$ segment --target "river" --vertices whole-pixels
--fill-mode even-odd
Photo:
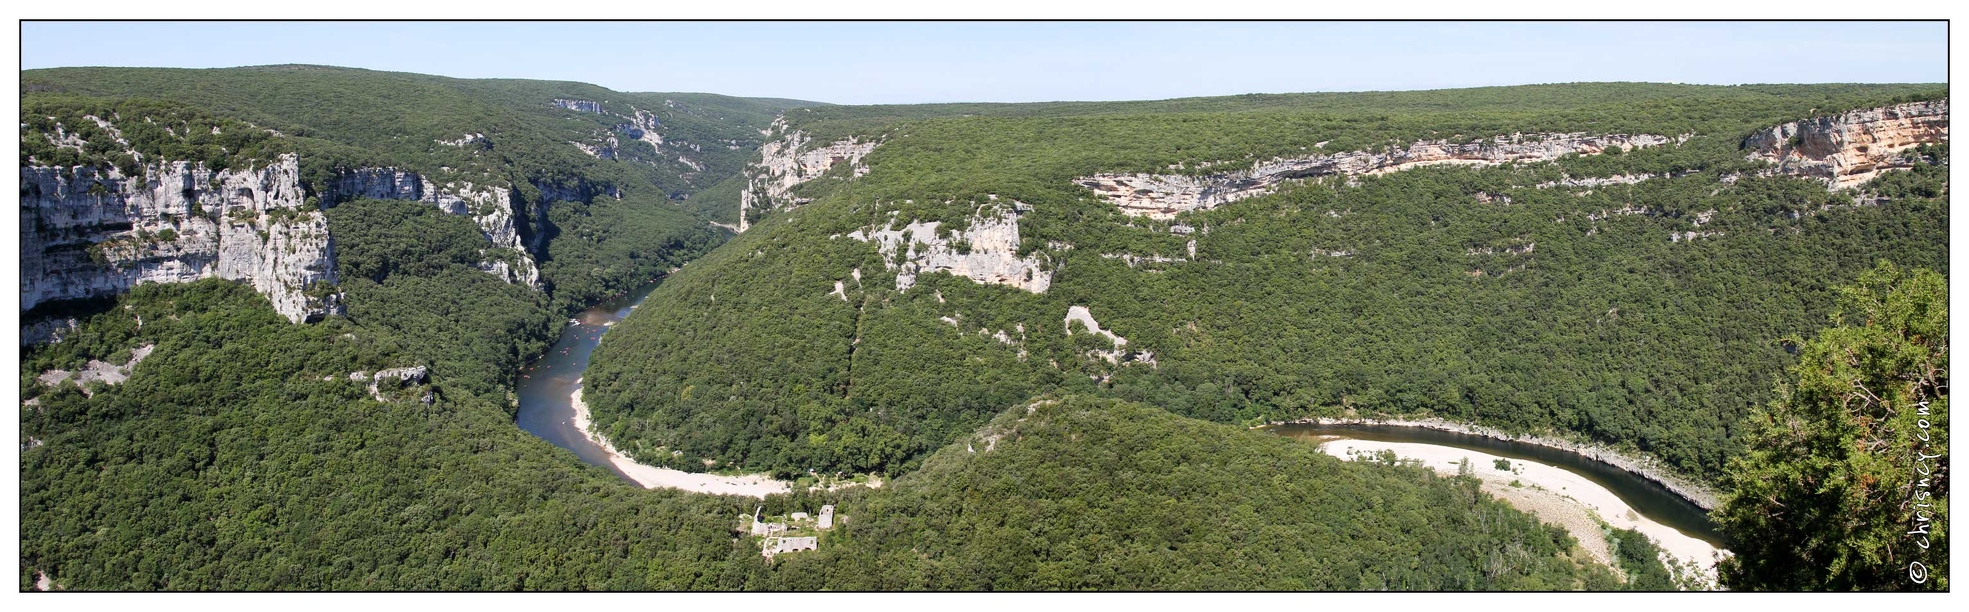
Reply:
[[[553,346],[541,357],[522,369],[517,391],[520,403],[516,422],[522,429],[555,445],[573,452],[585,462],[608,469],[624,479],[635,480],[612,462],[609,451],[593,441],[574,425],[575,411],[570,397],[581,387],[580,382],[592,352],[609,328],[633,312],[661,282],[651,280],[632,292],[590,308],[569,323]]]
[[[667,486],[718,493],[761,494],[768,489],[738,487],[740,482],[780,489],[783,483],[677,472],[635,464],[577,428],[577,405],[582,377],[592,352],[611,327],[632,313],[661,282],[653,279],[630,293],[585,310],[565,327],[556,343],[543,356],[522,369],[518,386],[519,408],[516,422],[523,430],[576,454],[580,459],[644,486]],[[1277,434],[1309,440],[1343,439],[1449,447],[1545,464],[1571,472],[1608,490],[1643,517],[1720,548],[1724,542],[1704,511],[1662,486],[1625,470],[1575,453],[1527,443],[1418,427],[1352,424],[1336,425],[1286,424],[1269,428]]]
[[[521,370],[517,424],[524,430],[559,447],[572,451],[584,462],[607,469],[620,477],[645,488],[670,488],[701,493],[758,497],[790,491],[791,484],[763,474],[717,474],[690,472],[638,463],[612,446],[607,439],[582,431],[589,417],[581,396],[582,378],[593,351],[609,329],[639,307],[661,281],[650,280],[632,292],[590,308],[571,321],[547,353]]]

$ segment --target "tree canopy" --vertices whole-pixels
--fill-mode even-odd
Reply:
[[[1731,462],[1726,481],[1730,491],[1715,515],[1737,554],[1722,565],[1722,577],[1730,588],[1766,590],[1948,590],[1948,295],[1946,278],[1929,270],[1905,270],[1885,262],[1840,291],[1840,308],[1832,316],[1833,325],[1804,342],[1780,397],[1752,414],[1743,455]]]

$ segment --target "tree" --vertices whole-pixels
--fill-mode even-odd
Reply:
[[[1719,567],[1724,584],[1736,589],[1807,590],[1947,590],[1947,280],[1928,269],[1903,270],[1884,262],[1842,291],[1834,325],[1803,345],[1790,388],[1780,389],[1780,398],[1753,415],[1746,438],[1747,453],[1731,463],[1725,481],[1728,491],[1714,516],[1737,554]]]

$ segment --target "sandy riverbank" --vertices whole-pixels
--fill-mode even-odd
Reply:
[[[791,483],[773,479],[765,475],[725,476],[713,474],[695,473],[640,464],[617,450],[606,438],[592,431],[590,413],[582,398],[582,391],[578,382],[569,399],[574,412],[573,426],[596,445],[605,451],[612,466],[645,488],[670,488],[702,493],[747,496],[762,498],[770,494],[791,492]]]
[[[1700,568],[1707,580],[1715,580],[1714,565],[1719,555],[1725,553],[1706,542],[1642,516],[1611,491],[1571,471],[1554,466],[1520,459],[1509,459],[1512,471],[1499,471],[1493,462],[1506,458],[1477,451],[1427,444],[1367,441],[1341,438],[1325,442],[1320,446],[1326,453],[1343,458],[1392,450],[1399,457],[1417,460],[1440,473],[1453,476],[1459,472],[1459,462],[1468,459],[1475,475],[1484,482],[1484,490],[1545,521],[1567,528],[1590,554],[1608,561],[1608,547],[1596,522],[1587,519],[1596,518],[1616,528],[1637,530],[1655,541],[1665,555]]]
[[[1715,490],[1681,476],[1651,457],[1634,457],[1597,444],[1586,444],[1534,435],[1516,435],[1483,426],[1432,418],[1419,420],[1358,418],[1308,418],[1293,421],[1273,422],[1268,425],[1304,424],[1319,425],[1368,425],[1423,428],[1479,436],[1499,440],[1521,442],[1574,453],[1640,476],[1672,492],[1705,511],[1712,510],[1719,504]]]

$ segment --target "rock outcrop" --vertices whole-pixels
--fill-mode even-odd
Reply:
[[[659,147],[665,142],[657,130],[662,124],[655,114],[645,110],[635,109],[632,116],[624,118],[630,121],[613,127],[616,131],[633,140],[640,140]]]
[[[1565,134],[1515,134],[1464,144],[1451,144],[1445,141],[1420,141],[1404,149],[1381,152],[1356,152],[1273,159],[1242,171],[1197,176],[1165,174],[1097,174],[1074,181],[1117,205],[1127,214],[1168,220],[1183,212],[1215,208],[1223,204],[1272,192],[1281,182],[1336,175],[1350,176],[1382,174],[1431,165],[1483,166],[1551,161],[1567,154],[1597,154],[1609,148],[1630,149],[1662,145],[1672,140],[1660,135],[1594,135],[1573,133]]]
[[[44,372],[35,378],[41,384],[52,389],[66,382],[73,382],[86,396],[94,396],[89,384],[99,382],[106,385],[116,385],[126,381],[134,368],[154,351],[155,344],[131,348],[129,360],[122,366],[98,360],[90,360],[78,373],[57,369]]]
[[[768,141],[762,146],[760,161],[748,166],[745,171],[749,183],[741,195],[739,218],[739,232],[749,228],[747,211],[797,207],[809,200],[794,197],[791,192],[794,187],[819,177],[838,163],[849,163],[853,177],[864,176],[869,170],[860,161],[880,143],[872,141],[863,142],[853,137],[802,151],[812,142],[807,134],[799,130],[789,131],[782,117],[767,131]],[[782,134],[777,138],[771,138],[772,133]]]
[[[429,382],[428,368],[424,366],[413,366],[386,369],[376,372],[370,379],[368,389],[373,398],[380,402],[392,402],[410,395],[415,395],[419,403],[430,405],[435,401],[434,393],[426,386]],[[405,394],[404,390],[412,390],[412,394]],[[413,393],[420,389],[422,393]]]
[[[557,98],[552,100],[553,105],[565,109],[581,112],[594,113],[599,114],[604,112],[600,103],[594,101],[573,99],[563,99]]]
[[[1118,365],[1133,362],[1146,363],[1152,366],[1157,365],[1151,352],[1138,352],[1126,350],[1128,340],[1108,330],[1103,329],[1093,317],[1088,307],[1075,305],[1070,307],[1064,319],[1066,333],[1072,336],[1074,323],[1078,322],[1089,332],[1096,336],[1103,337],[1111,343],[1113,348],[1109,350],[1096,350],[1088,352],[1090,356],[1102,359],[1111,364]]]
[[[32,321],[23,321],[21,328],[21,347],[47,344],[58,344],[79,329],[79,321],[73,317],[53,317]]]
[[[1044,293],[1050,286],[1052,272],[1046,267],[1051,258],[1036,252],[1022,258],[1017,255],[1020,243],[1018,216],[1031,207],[1014,201],[1010,208],[999,206],[990,215],[982,212],[969,218],[969,227],[946,238],[938,229],[939,222],[912,222],[897,230],[894,218],[878,230],[872,227],[850,233],[848,237],[859,241],[876,243],[888,268],[897,271],[896,285],[897,291],[907,291],[922,273],[945,272],[968,278],[980,284],[1000,284],[1036,293]]]
[[[1745,139],[1742,147],[1749,151],[1748,159],[1775,163],[1780,173],[1823,180],[1830,190],[1839,190],[1864,183],[1884,171],[1912,166],[1914,162],[1899,157],[1900,152],[1919,145],[1945,143],[1948,139],[1948,99],[1860,110],[1788,123],[1760,131]]]
[[[324,214],[304,198],[296,157],[290,153],[265,166],[217,171],[187,161],[148,164],[142,178],[126,177],[114,168],[26,166],[21,168],[21,311],[49,301],[114,296],[144,283],[176,283],[211,277],[245,281],[269,299],[277,312],[298,323],[341,312],[341,296],[335,289],[334,253]]]
[[[620,143],[614,134],[604,134],[597,137],[596,143],[570,142],[575,147],[591,157],[603,160],[612,160],[617,159]]]
[[[463,148],[473,148],[486,149],[490,147],[490,142],[483,133],[469,133],[462,135],[458,140],[444,140],[440,139],[435,141],[439,145]]]

